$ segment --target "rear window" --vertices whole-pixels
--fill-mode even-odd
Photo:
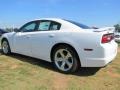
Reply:
[[[75,21],[68,20],[64,20],[67,21],[73,24],[78,26],[83,29],[90,29],[92,28],[88,26]]]

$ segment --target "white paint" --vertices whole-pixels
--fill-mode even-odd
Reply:
[[[111,42],[104,44],[101,43],[101,39],[103,35],[109,33],[113,33],[113,30],[108,30],[110,29],[114,29],[112,28],[99,29],[100,32],[93,32],[96,30],[90,29],[83,29],[73,24],[68,22],[61,19],[50,18],[46,18],[44,19],[38,19],[41,20],[50,20],[58,22],[62,24],[61,29],[62,30],[50,31],[46,31],[28,32],[21,32],[15,33],[17,32],[8,33],[3,35],[2,38],[7,38],[9,42],[11,49],[12,52],[21,54],[45,60],[51,62],[50,56],[51,50],[54,45],[58,43],[65,43],[70,45],[74,47],[78,54],[80,59],[81,65],[83,67],[100,67],[104,66],[110,62],[114,59],[117,53],[117,45],[113,39]],[[93,51],[84,51],[84,48],[93,49]],[[53,37],[50,36],[52,35]]]

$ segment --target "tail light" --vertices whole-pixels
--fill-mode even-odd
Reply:
[[[114,38],[114,34],[113,33],[111,34],[106,34],[102,36],[102,41],[100,42],[104,43],[107,43],[113,40]]]

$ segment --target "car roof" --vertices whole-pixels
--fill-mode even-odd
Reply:
[[[41,18],[39,19],[35,19],[31,21],[33,21],[46,20],[55,21],[61,23],[66,22],[68,22],[63,19],[57,18]]]
[[[54,21],[59,20],[64,20],[60,18],[41,18],[39,19],[34,19],[37,20],[56,20]]]
[[[37,21],[42,20],[48,20],[57,22],[62,24],[61,30],[62,29],[70,29],[68,30],[73,29],[71,30],[75,29],[79,29],[81,28],[69,22],[64,19],[58,18],[41,18],[39,19],[35,19],[30,22],[35,21],[39,20]]]

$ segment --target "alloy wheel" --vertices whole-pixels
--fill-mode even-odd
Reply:
[[[66,49],[61,49],[57,50],[57,52],[55,54],[55,58],[54,56],[55,62],[55,63],[58,68],[59,69],[63,71],[67,71],[71,69],[73,65],[73,57],[71,53],[69,53],[71,52]]]

